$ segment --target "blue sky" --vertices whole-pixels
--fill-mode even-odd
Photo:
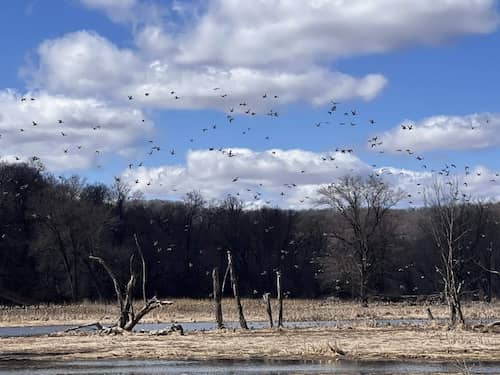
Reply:
[[[297,208],[312,207],[316,189],[346,174],[379,174],[411,195],[405,204],[421,204],[421,186],[448,173],[467,182],[463,189],[486,200],[500,198],[500,163],[497,150],[500,143],[500,61],[499,2],[492,0],[438,0],[316,1],[263,0],[242,3],[235,0],[185,1],[121,0],[59,0],[47,2],[28,0],[2,3],[0,15],[0,49],[0,160],[15,162],[38,156],[51,172],[68,176],[75,172],[93,181],[112,182],[117,175],[148,197],[178,198],[190,190],[199,190],[208,199],[223,199],[228,193],[236,194],[252,208],[267,204]],[[333,101],[340,102],[332,115],[328,113]],[[266,115],[269,111],[278,111],[279,117]]]

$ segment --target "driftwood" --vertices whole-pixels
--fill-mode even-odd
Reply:
[[[163,329],[150,331],[144,332],[151,335],[156,336],[161,336],[168,335],[172,333],[179,333],[181,336],[184,335],[184,331],[183,327],[179,324],[172,324],[172,326],[168,329]]]
[[[479,324],[471,326],[472,329],[476,330],[480,330],[483,332],[488,332],[493,329],[500,327],[500,321],[495,321],[488,324]]]
[[[334,343],[333,347],[330,343],[327,343],[327,344],[329,348],[335,355],[339,357],[343,357],[346,356],[347,353],[343,350],[338,347],[337,343]]]
[[[283,326],[283,302],[282,289],[281,276],[281,272],[277,271],[279,272],[276,272],[277,279],[276,280],[277,291],[278,307],[278,328],[284,327]]]
[[[266,310],[268,317],[270,325],[270,328],[273,328],[273,320],[271,304],[270,297],[270,293],[265,293],[264,295],[263,293],[263,298],[266,305]]]
[[[221,291],[219,279],[219,272],[217,267],[215,267],[212,272],[213,288],[214,305],[215,311],[215,317],[218,329],[223,329],[224,327],[223,323],[223,319],[221,299]]]
[[[230,251],[227,252],[228,266],[234,297],[236,302],[239,318],[239,322],[242,329],[248,329],[248,326],[244,316],[239,293],[236,273],[233,262],[232,255]]]
[[[90,323],[81,325],[74,327],[66,329],[64,332],[68,332],[80,330],[80,329],[85,328],[91,327],[95,326],[98,331],[100,331],[104,329],[100,322],[93,322],[95,323]]]
[[[111,328],[118,328],[127,331],[132,331],[133,329],[142,318],[151,311],[163,305],[169,305],[173,303],[172,301],[164,301],[160,300],[155,296],[150,299],[145,301],[143,306],[136,312],[134,311],[133,302],[133,292],[136,280],[133,270],[133,254],[130,259],[130,278],[125,287],[125,290],[122,292],[118,281],[111,269],[103,259],[99,257],[90,255],[89,259],[98,262],[107,272],[113,283],[118,304],[120,309],[120,315],[117,326]],[[143,290],[143,297],[145,297],[145,287]],[[143,271],[143,280],[145,280],[145,276]],[[119,332],[110,332],[114,334]],[[142,270],[146,270],[144,266]],[[145,285],[145,281],[143,281],[143,285]]]

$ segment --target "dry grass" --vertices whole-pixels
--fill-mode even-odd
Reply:
[[[449,331],[439,327],[428,327],[416,330],[410,327],[396,328],[367,328],[341,329],[329,328],[270,330],[191,332],[184,336],[174,334],[167,336],[152,336],[145,334],[131,334],[116,336],[92,334],[65,334],[57,336],[14,338],[0,338],[0,360],[80,360],[105,358],[110,359],[188,359],[195,360],[234,359],[243,360],[247,359],[334,360],[340,356],[331,349],[338,348],[346,354],[339,357],[360,360],[406,360],[411,359],[453,361],[500,361],[500,335],[493,333],[480,333],[472,331]]]
[[[347,319],[362,320],[412,318],[426,318],[426,305],[375,303],[371,304],[369,308],[363,308],[353,302],[344,302],[321,300],[291,299],[285,301],[285,321],[313,321]],[[21,308],[0,308],[0,326],[64,324],[79,324],[97,321],[110,324],[117,316],[118,312],[117,305],[87,302],[80,304],[54,305],[40,305]],[[155,310],[145,318],[143,322],[158,322],[162,323],[179,322],[214,321],[212,301],[207,299],[176,299],[174,305]],[[489,304],[476,302],[464,304],[465,317],[473,319],[492,319],[500,317],[500,303]],[[246,317],[248,321],[263,321],[267,319],[263,302],[259,299],[244,299],[243,304]],[[224,320],[229,321],[237,321],[237,312],[233,301],[228,299],[223,302]],[[443,305],[434,305],[430,307],[435,318],[447,318],[447,308]]]
[[[0,359],[46,359],[53,360],[111,358],[164,359],[304,359],[334,360],[343,356],[337,353],[344,351],[347,358],[363,360],[388,359],[400,360],[409,359],[443,360],[461,361],[500,360],[500,334],[493,332],[482,332],[464,330],[448,331],[442,327],[430,324],[420,327],[396,327],[374,328],[372,322],[376,319],[426,318],[426,305],[394,304],[376,303],[365,309],[354,303],[319,300],[285,300],[285,320],[290,321],[353,319],[351,327],[269,330],[189,332],[185,335],[153,336],[138,333],[121,336],[76,333],[51,336],[0,339]],[[112,322],[118,312],[116,306],[111,304],[85,303],[64,305],[45,305],[14,309],[0,308],[1,325],[6,326],[38,324],[74,324],[97,321]],[[174,305],[157,310],[147,316],[146,322],[162,322],[213,321],[212,304],[211,300],[177,299]],[[463,308],[468,318],[498,318],[500,314],[500,304],[467,303]],[[260,300],[245,299],[243,303],[247,320],[254,321],[266,319],[264,305]],[[223,304],[225,321],[237,321],[236,309],[232,300],[225,300]],[[434,305],[430,307],[436,318],[445,318],[447,313],[446,306]]]

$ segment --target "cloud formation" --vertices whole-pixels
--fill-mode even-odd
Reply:
[[[379,148],[389,152],[395,152],[402,149],[410,149],[418,153],[427,151],[440,150],[468,150],[481,149],[500,146],[500,114],[496,113],[484,113],[462,116],[435,116],[427,118],[417,122],[405,121],[400,124],[395,128],[380,137],[383,143]]]
[[[197,190],[208,200],[222,200],[229,194],[239,197],[247,207],[258,207],[266,205],[300,209],[316,207],[317,191],[321,186],[327,185],[346,175],[368,176],[372,174],[380,177],[391,186],[405,192],[401,207],[424,205],[424,188],[429,187],[436,181],[460,181],[463,192],[482,199],[500,199],[500,176],[484,167],[478,166],[467,171],[453,171],[447,176],[436,173],[416,171],[392,167],[372,167],[352,154],[337,152],[318,153],[297,149],[287,150],[273,149],[259,152],[248,149],[225,149],[221,151],[192,150],[188,152],[186,165],[168,165],[148,168],[144,167],[123,171],[123,179],[130,184],[135,191],[142,191],[148,197],[181,197],[190,191]]]
[[[226,111],[243,101],[260,113],[283,104],[297,102],[321,105],[333,100],[373,100],[387,86],[387,78],[376,72],[361,77],[338,71],[333,64],[340,59],[364,54],[383,53],[418,45],[436,45],[464,35],[493,32],[499,23],[495,0],[424,0],[413,2],[398,0],[365,1],[361,0],[258,0],[250,2],[227,0],[161,2],[134,0],[80,0],[85,7],[104,12],[112,21],[130,25],[134,43],[124,48],[93,31],[81,30],[43,41],[38,48],[38,61],[31,71],[30,87],[42,93],[35,103],[20,103],[18,94],[4,91],[0,101],[0,129],[9,143],[1,153],[9,160],[39,155],[54,169],[85,168],[95,163],[96,154],[73,153],[71,160],[58,152],[73,152],[75,148],[119,154],[134,146],[134,139],[152,126],[141,122],[144,109],[191,109],[214,108]],[[228,190],[237,192],[226,180],[232,181],[236,172],[241,175],[239,181],[253,191],[268,179],[273,182],[266,192],[273,197],[277,195],[291,204],[292,197],[297,200],[341,173],[351,170],[369,171],[366,164],[351,155],[335,155],[336,163],[325,163],[318,154],[297,150],[275,150],[284,157],[239,148],[239,157],[228,158],[216,152],[194,151],[188,153],[186,166],[167,166],[129,171],[124,174],[139,188],[144,188],[143,183],[155,194],[165,194],[165,188],[155,193],[152,187],[161,186],[184,191],[191,187],[208,189],[207,195],[217,197]],[[405,147],[429,145],[436,139],[447,137],[443,135],[430,134],[426,142],[404,139]],[[396,131],[386,134],[385,147],[396,148],[397,138],[407,136]],[[59,138],[57,122],[62,117],[72,136]],[[95,122],[101,124],[100,138],[87,133]],[[40,125],[23,133],[18,129],[36,120]],[[293,176],[299,183],[281,196],[284,184],[292,183]],[[491,142],[492,133],[481,133],[477,141]],[[206,174],[207,166],[201,166],[201,160],[213,163],[208,166],[218,173]],[[295,175],[294,168],[312,172]]]
[[[134,26],[135,48],[120,48],[94,32],[83,31],[67,34],[60,38],[45,41],[39,48],[39,66],[33,73],[35,84],[54,93],[84,96],[106,95],[114,100],[125,100],[129,94],[141,99],[140,105],[161,108],[210,108],[227,109],[241,101],[252,101],[269,91],[281,98],[280,103],[304,101],[314,105],[325,104],[332,99],[341,100],[357,99],[370,100],[377,96],[388,82],[378,73],[357,77],[333,70],[330,64],[338,59],[361,54],[380,53],[415,45],[433,45],[467,34],[487,33],[495,29],[498,22],[494,0],[424,0],[410,3],[397,0],[362,1],[314,0],[297,1],[285,0],[260,0],[249,2],[230,0],[213,0],[206,3],[192,2],[188,5],[175,1],[168,7],[159,3],[134,0],[81,0],[85,6],[102,11],[115,22],[131,22]],[[258,109],[265,109],[259,102],[252,104]],[[152,93],[146,102],[144,97],[146,91]],[[222,92],[213,93],[214,87],[220,87]],[[176,92],[177,100],[170,94]]]
[[[94,99],[72,99],[61,96],[55,96],[44,93],[27,93],[23,96],[13,91],[0,91],[0,160],[14,162],[38,159],[51,170],[83,169],[98,165],[100,159],[108,154],[123,153],[135,145],[137,137],[152,131],[152,126],[140,110],[114,106]]]
[[[308,192],[313,192],[319,185],[333,182],[338,177],[352,173],[368,174],[371,168],[351,154],[332,151],[322,154],[296,149],[289,150],[273,149],[259,152],[248,149],[235,148],[219,150],[190,150],[186,156],[186,166],[162,166],[150,168],[143,167],[123,172],[124,179],[132,185],[134,189],[141,190],[149,196],[180,196],[192,190],[199,190],[207,199],[221,199],[228,194],[238,195],[249,204],[268,201],[286,206],[298,204],[307,199]]]
[[[50,91],[83,97],[88,96],[106,97],[118,101],[126,101],[129,95],[133,95],[138,105],[159,108],[217,108],[225,110],[242,101],[247,101],[257,108],[262,106],[256,99],[267,91],[280,97],[280,103],[284,103],[304,100],[317,105],[328,102],[332,98],[348,99],[357,98],[368,100],[373,98],[382,90],[386,83],[385,78],[374,73],[358,78],[316,66],[300,71],[290,71],[271,68],[265,69],[238,67],[223,68],[211,66],[183,66],[174,64],[168,59],[149,59],[139,51],[118,48],[108,40],[93,32],[81,31],[43,42],[38,50],[40,59],[37,70],[33,74],[33,83]],[[214,87],[221,87],[220,91],[214,92]],[[146,92],[151,93],[148,97],[143,96]]]
[[[378,0],[374,1],[356,0],[259,0],[248,2],[236,0],[212,0],[207,11],[200,17],[193,30],[181,38],[179,61],[198,64],[260,66],[272,64],[293,65],[309,65],[325,59],[333,59],[361,54],[380,53],[414,45],[434,45],[464,34],[486,33],[494,30],[498,23],[494,0],[423,0],[410,2],[403,0]]]

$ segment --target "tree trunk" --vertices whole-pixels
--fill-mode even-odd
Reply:
[[[362,307],[368,307],[368,300],[366,290],[366,283],[367,285],[366,278],[366,271],[364,265],[365,264],[362,264],[360,274],[360,295],[361,303]]]
[[[242,329],[248,329],[247,323],[244,316],[239,293],[237,280],[237,276],[233,264],[232,255],[230,251],[227,252],[228,261],[228,265],[230,276],[233,292],[237,307],[239,318],[239,322]]]
[[[361,246],[360,272],[360,296],[362,307],[368,307],[367,288],[367,274],[368,270],[367,263],[367,257],[368,251],[367,246],[364,242]]]
[[[276,274],[277,278],[276,279],[277,292],[278,306],[278,328],[284,327],[283,326],[283,306],[282,289],[281,276],[281,272],[278,271]]]
[[[212,272],[213,288],[213,293],[215,309],[215,317],[218,329],[223,329],[224,327],[223,322],[223,318],[221,300],[221,293],[219,277],[219,272],[217,267],[215,267]]]
[[[458,323],[463,326],[465,322],[463,314],[461,307],[460,294],[460,289],[457,285],[455,273],[457,273],[453,267],[453,253],[451,247],[448,253],[448,258],[445,264],[446,269],[445,272],[445,279],[443,280],[445,284],[445,294],[446,298],[449,308],[450,318],[449,316],[450,322],[449,323],[450,327],[456,327]]]
[[[270,328],[273,328],[273,321],[271,304],[270,297],[270,293],[265,293],[264,295],[263,293],[263,298],[266,305],[266,310],[268,317],[270,325]]]
[[[134,232],[134,238],[136,245],[138,251],[141,258],[141,262],[142,288],[142,292],[143,302],[145,305],[147,301],[146,294],[146,276],[147,278],[146,272],[147,272],[146,268],[146,264],[143,252],[139,242],[136,234]]]

